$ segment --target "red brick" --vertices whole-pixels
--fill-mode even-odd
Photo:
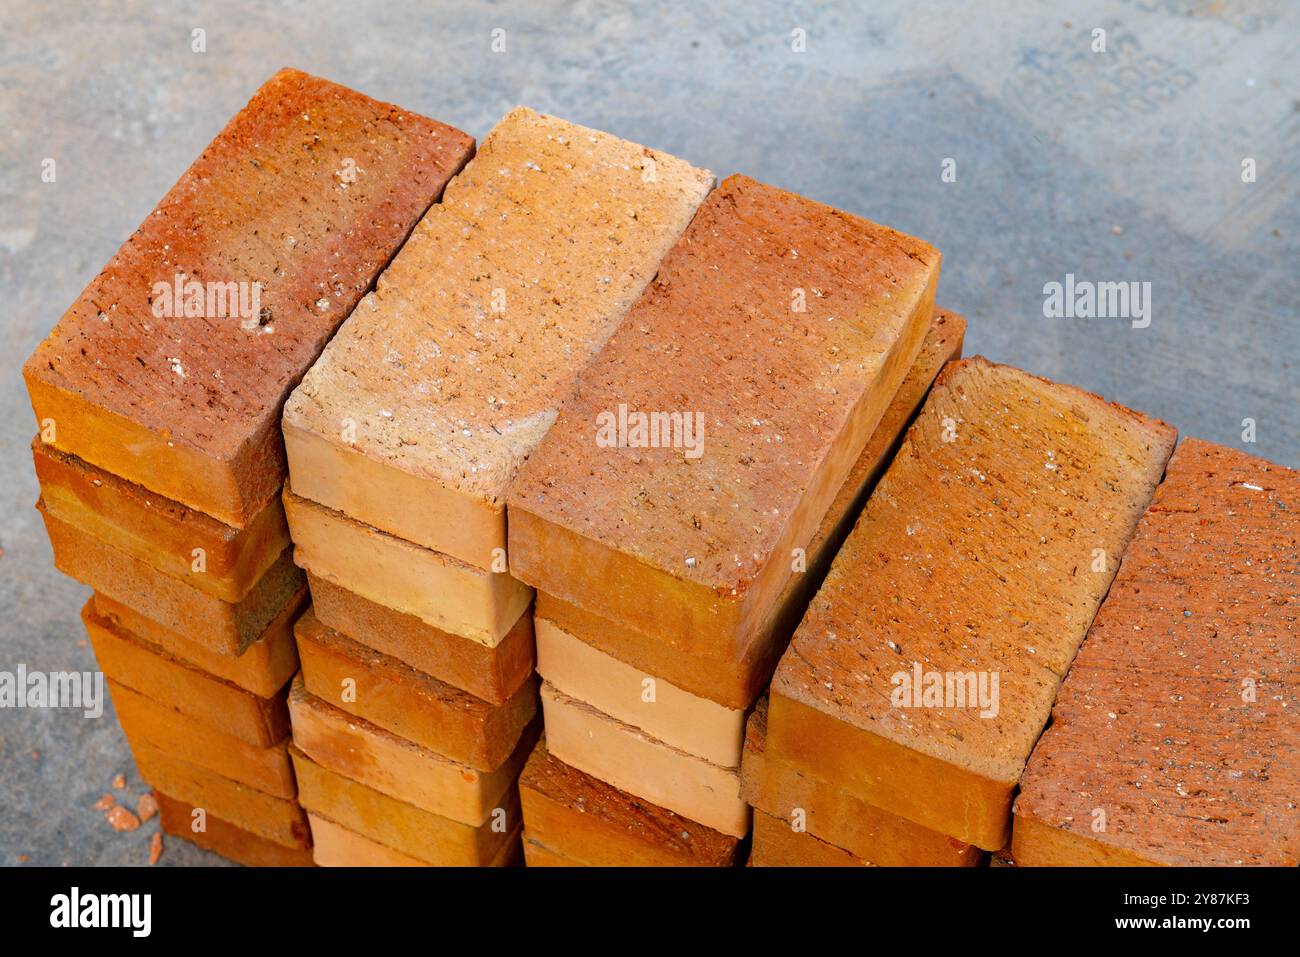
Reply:
[[[791,765],[882,809],[986,850],[999,850],[1008,840],[1012,794],[1031,749],[1047,721],[1057,689],[1114,575],[1116,566],[1173,448],[1174,429],[1090,394],[977,358],[947,365],[812,604],[773,677],[767,746]],[[910,677],[915,666],[937,675],[962,674],[999,680],[996,715],[983,718],[980,707],[896,707],[897,676]]]
[[[1155,864],[1193,866],[1262,865],[1295,867],[1300,861],[1300,763],[1300,668],[1300,473],[1222,446],[1188,438],[1180,445],[1124,556],[1124,561],[1056,700],[1051,723],[1031,756],[1016,804],[1012,849],[1017,864]]]
[[[660,273],[585,373],[547,436],[521,470],[509,493],[510,572],[531,586],[690,653],[738,659],[776,625],[774,611],[793,572],[794,550],[805,548],[918,354],[933,311],[940,256],[924,243],[795,195],[734,175],[712,193],[660,268]],[[596,423],[625,406],[634,412],[697,414],[704,425],[702,455],[689,459],[682,448],[601,447]],[[807,311],[792,311],[796,288],[805,292]]]
[[[285,398],[451,177],[472,154],[472,138],[456,130],[292,69],[273,76],[213,141],[91,283],[25,364],[24,375],[38,422],[54,420],[56,447],[236,527],[244,527],[276,495],[286,472],[278,418]],[[238,318],[155,318],[152,287],[181,273],[201,281],[263,283],[261,324],[246,330]]]

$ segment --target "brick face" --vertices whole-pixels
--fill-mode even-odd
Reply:
[[[773,678],[768,745],[795,765],[891,812],[992,851],[1006,841],[1012,790],[1047,719],[1057,688],[1113,578],[1118,561],[1159,479],[1176,437],[1172,428],[1092,395],[977,358],[948,365],[804,618]],[[998,674],[998,712],[985,717],[977,707],[896,707],[894,676],[919,662],[924,672]],[[1105,564],[1094,569],[1098,548],[1104,551]]]
[[[1019,864],[1079,864],[1126,858],[1155,864],[1295,866],[1300,860],[1300,820],[1294,805],[1300,782],[1294,756],[1300,748],[1296,711],[1300,704],[1300,603],[1300,473],[1224,447],[1189,438],[1176,451],[1054,706],[1053,721],[1030,758],[1016,806],[1013,852]]]
[[[54,419],[56,447],[240,528],[270,500],[283,480],[285,467],[278,423],[282,402],[448,181],[472,153],[472,138],[456,130],[298,71],[284,70],[272,77],[214,140],[73,304],[23,367],[37,420]],[[260,312],[245,323],[240,315],[156,316],[154,284],[174,285],[177,273],[202,283],[261,283]]]
[[[940,254],[921,241],[741,176],[732,176],[711,194],[641,300],[586,372],[541,447],[523,468],[509,495],[511,572],[537,588],[686,650],[736,658],[764,627],[792,571],[792,549],[805,547],[917,356],[931,318]],[[702,454],[691,458],[679,443],[610,447],[596,435],[601,416],[619,416],[621,410],[698,416],[703,426]]]

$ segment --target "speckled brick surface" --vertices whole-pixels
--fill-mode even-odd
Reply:
[[[1005,844],[1012,790],[1049,715],[1054,695],[1114,576],[1118,560],[1152,494],[1176,439],[1172,427],[1069,386],[1056,384],[977,357],[947,365],[806,615],[773,677],[768,744],[794,764],[894,813],[991,851]],[[896,675],[922,673],[984,675],[986,693],[997,674],[998,691],[992,708],[939,701],[898,707]]]
[[[1112,853],[1155,863],[1181,865],[1296,865],[1300,858],[1300,654],[1300,473],[1221,446],[1189,438],[1180,445],[1129,547],[1120,571],[1058,696],[1051,725],[1031,755],[1017,800],[1013,852],[1018,863],[1094,863]],[[1052,828],[1021,833],[1023,821]]]
[[[617,788],[567,764],[550,754],[543,739],[537,743],[520,777],[519,786],[524,815],[525,838],[573,862],[587,866],[730,866],[736,863],[738,840]]]
[[[931,317],[940,256],[922,241],[743,176],[731,176],[713,192],[661,267],[660,274],[580,380],[547,438],[521,471],[509,494],[512,573],[541,590],[683,649],[737,658],[769,626],[772,610],[792,572],[792,550],[805,547],[920,350]],[[613,428],[602,437],[597,427],[630,414],[676,415],[696,423],[693,441],[680,428],[655,440]]]
[[[404,248],[289,399],[284,418],[294,484],[298,493],[386,531],[484,567],[490,562],[494,526],[503,545],[505,486],[550,427],[577,374],[601,347],[655,272],[713,182],[712,174],[641,145],[519,107],[505,116],[484,140],[476,157],[449,186],[443,201],[428,212]],[[411,489],[413,505],[393,501],[391,489]],[[483,533],[463,540],[456,533],[477,523],[482,521]],[[339,424],[347,419],[356,425],[351,440],[343,438]]]
[[[233,525],[242,526],[271,499],[285,475],[277,421],[283,400],[446,183],[472,152],[472,138],[456,130],[299,71],[283,70],[270,79],[200,156],[60,320],[23,368],[38,421],[55,420],[54,445]],[[262,285],[258,315],[161,315],[157,282],[174,288],[177,274],[201,283],[241,283]]]

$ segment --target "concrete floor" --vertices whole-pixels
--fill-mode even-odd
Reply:
[[[1297,254],[1300,250],[1300,6],[1285,1],[1129,0],[1065,4],[1033,2],[746,3],[729,12],[705,4],[401,2],[52,3],[0,0],[0,271],[5,373],[0,390],[0,670],[93,669],[76,614],[88,591],[53,571],[27,448],[35,427],[19,373],[21,363],[104,262],[257,85],[281,65],[295,65],[454,124],[480,138],[510,106],[521,103],[673,152],[722,176],[738,170],[923,237],[945,253],[940,301],[970,317],[969,350],[1099,392],[1202,437],[1300,466],[1300,400]],[[119,836],[91,808],[119,770],[135,794],[143,788],[110,707],[98,721],[65,711],[0,711],[0,863],[141,864],[154,825]],[[1139,280],[1152,283],[1152,324],[1043,318],[1043,286],[1068,274],[1097,281]],[[214,863],[214,857],[172,840],[163,863]],[[1107,54],[1088,48],[1095,27],[1107,29]],[[491,30],[505,29],[506,52],[491,52]],[[206,30],[207,52],[191,52],[193,29]],[[1242,160],[1256,161],[1257,182],[1242,183]],[[790,50],[794,29],[806,30],[807,52]],[[1244,418],[1256,420],[1256,443],[1242,443]],[[45,158],[56,159],[56,183],[40,179]],[[955,159],[956,182],[940,180],[944,159]]]

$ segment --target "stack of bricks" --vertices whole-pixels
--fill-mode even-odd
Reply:
[[[530,588],[514,576],[507,551],[505,489],[550,426],[577,376],[624,318],[712,185],[712,175],[643,146],[519,108],[504,117],[425,219],[287,402],[283,422],[291,478],[283,494],[298,564],[307,574],[314,605],[295,628],[303,675],[290,694],[295,768],[315,837],[315,861],[324,865],[491,865],[511,862],[520,847],[517,778],[540,735]]]
[[[1021,865],[1079,865],[1296,866],[1300,861],[1300,780],[1294,755],[1300,752],[1300,674],[1300,507],[1300,473],[1224,447],[1189,438],[1180,445],[1124,556],[1123,564],[1054,705],[1052,723],[1032,752],[1015,806],[1011,856]]]
[[[1058,688],[1081,643],[1174,447],[1175,432],[1167,426],[1089,394],[974,358],[947,366],[840,553],[775,672],[768,708],[752,717],[745,761],[746,788],[757,810],[754,856],[756,863],[971,864],[1006,845],[1010,832],[1012,796],[1034,744],[1046,724]]]
[[[598,865],[616,863],[724,865],[737,863],[752,820],[739,779],[745,723],[803,609],[813,581],[829,561],[872,480],[943,362],[960,351],[962,320],[933,310],[940,256],[922,242],[743,177],[731,177],[710,195],[651,286],[591,365],[509,492],[512,573],[537,589],[536,634],[547,738],[520,780],[529,864]]]
[[[289,533],[279,496],[286,470],[279,425],[284,399],[473,149],[472,139],[454,129],[288,69],[274,76],[231,121],[87,288],[26,363],[24,374],[41,432],[31,446],[41,487],[39,504],[60,570],[95,589],[82,615],[142,777],[154,788],[165,830],[245,864],[311,864],[311,838],[289,761],[287,690],[297,666],[291,628],[308,600],[305,579],[291,561]]]

